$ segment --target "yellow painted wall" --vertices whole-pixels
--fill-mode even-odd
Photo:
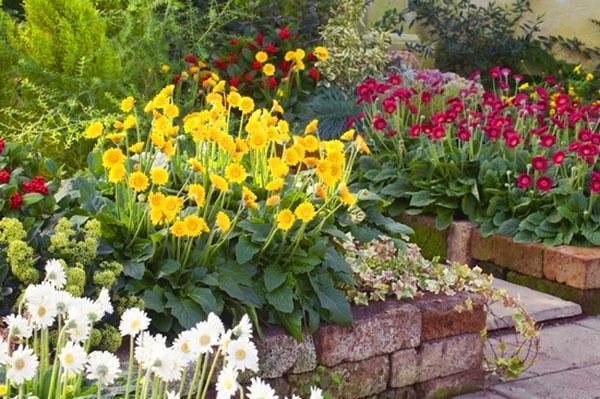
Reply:
[[[568,38],[576,37],[590,47],[600,47],[600,26],[593,24],[590,19],[600,20],[600,0],[531,0],[533,15],[544,14],[544,20],[541,33],[543,35],[561,35]],[[369,9],[368,18],[369,22],[377,20],[387,8],[396,7],[402,10],[406,5],[406,0],[375,0]],[[408,31],[409,34],[415,33],[418,34],[423,32],[417,27]],[[489,0],[476,0],[477,3],[484,4]],[[510,0],[501,0],[497,3],[503,3],[510,2]]]

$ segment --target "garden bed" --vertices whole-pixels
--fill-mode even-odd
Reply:
[[[478,227],[474,224],[463,221],[453,222],[448,229],[439,231],[435,229],[433,217],[404,215],[399,220],[415,228],[418,233],[413,241],[427,250],[422,252],[428,257],[439,256],[444,259],[472,265],[478,265],[487,272],[511,282],[537,289],[580,304],[585,313],[600,314],[600,248],[589,248],[569,246],[548,247],[537,243],[523,244],[514,242],[510,237],[499,235],[483,237]]]
[[[266,339],[258,343],[261,377],[267,379],[280,395],[288,395],[293,392],[301,392],[317,381],[336,398],[352,398],[375,397],[380,398],[449,397],[461,393],[479,390],[483,387],[483,343],[479,333],[485,326],[486,314],[479,296],[461,293],[454,296],[427,294],[418,299],[399,301],[390,299],[384,302],[374,302],[365,307],[353,307],[354,322],[350,328],[324,324],[314,335],[305,335],[304,342],[300,343],[280,329],[271,329],[265,332]],[[468,297],[476,303],[472,311],[458,312],[457,307],[464,304]]]

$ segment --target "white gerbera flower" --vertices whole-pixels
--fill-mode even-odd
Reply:
[[[84,315],[80,315],[70,314],[73,318],[68,319],[65,325],[66,331],[72,341],[80,343],[85,341],[88,339],[92,329],[91,325],[85,317]]]
[[[166,338],[160,334],[153,336],[149,332],[144,332],[138,336],[136,340],[135,357],[136,361],[142,365],[146,369],[153,367],[158,360],[167,353]]]
[[[180,359],[184,366],[195,359],[198,354],[194,350],[194,334],[189,330],[181,332],[177,338],[173,343],[172,348],[174,352],[176,357]]]
[[[277,399],[278,397],[273,389],[259,378],[257,376],[251,380],[251,384],[248,389],[248,393],[247,398],[250,399]]]
[[[29,320],[20,315],[10,315],[3,318],[8,328],[8,333],[11,337],[22,338],[27,338],[31,337],[32,333],[32,328],[30,325]]]
[[[218,344],[219,340],[218,332],[211,328],[211,325],[206,321],[202,321],[197,324],[191,331],[193,337],[194,345],[193,349],[196,354],[211,353],[213,351],[212,347]]]
[[[96,307],[102,314],[101,319],[104,315],[113,313],[113,307],[111,303],[109,292],[106,288],[102,288],[99,295],[97,299],[94,303]]]
[[[57,310],[52,300],[42,301],[37,300],[33,301],[29,300],[26,305],[27,312],[29,313],[31,321],[35,327],[40,328],[45,327],[47,328],[53,325],[57,314]]]
[[[2,365],[7,364],[10,358],[8,355],[8,343],[3,341],[5,340],[1,336],[0,339],[0,365]]]
[[[61,349],[59,357],[61,365],[66,372],[71,372],[77,374],[81,372],[84,368],[87,358],[87,354],[85,350],[77,343],[73,342],[69,342]]]
[[[59,260],[51,259],[47,261],[45,266],[46,276],[45,281],[46,281],[57,289],[63,289],[66,283],[66,275],[63,266]]]
[[[97,380],[101,385],[106,386],[112,384],[118,375],[119,371],[119,359],[114,355],[105,351],[95,351],[90,354],[88,358],[86,370],[88,379]]]
[[[66,291],[57,291],[55,297],[56,301],[56,306],[57,312],[61,315],[65,315],[69,309],[69,305],[73,299],[74,298],[72,294]]]
[[[48,282],[45,281],[40,284],[27,286],[25,291],[24,300],[27,302],[37,302],[52,301],[55,297],[56,289]]]
[[[80,318],[84,318],[89,323],[93,324],[101,319],[104,315],[104,311],[93,301],[90,298],[85,297],[81,298],[75,298],[69,303],[68,312],[70,317]],[[72,316],[72,314],[76,315],[77,316]]]
[[[122,336],[130,335],[135,336],[141,332],[146,330],[149,326],[150,320],[147,315],[144,311],[137,308],[131,308],[124,311],[121,317],[121,320],[119,325],[119,329]]]
[[[321,389],[317,387],[311,387],[309,399],[323,399],[323,393]]]
[[[234,395],[235,395],[239,388],[239,385],[237,381],[238,375],[238,371],[228,365],[222,369],[218,377],[216,386],[217,394],[217,399],[230,399]]]
[[[182,365],[179,360],[176,356],[175,352],[171,349],[167,349],[162,353],[157,354],[155,358],[154,364],[152,368],[153,372],[164,382],[176,381],[180,379],[182,374]]]
[[[237,339],[230,342],[227,348],[226,359],[230,365],[238,370],[243,371],[248,369],[253,371],[258,372],[258,353],[256,347],[251,341],[244,339]]]
[[[252,324],[247,314],[245,314],[240,321],[237,326],[234,327],[233,330],[234,335],[241,339],[251,340],[253,332]]]
[[[180,395],[176,392],[172,391],[167,391],[167,399],[180,399]]]
[[[7,378],[17,385],[21,385],[25,381],[32,379],[36,375],[38,364],[38,357],[34,353],[32,349],[19,346],[19,348],[13,352],[8,362]]]
[[[212,312],[208,314],[207,320],[206,320],[211,329],[213,329],[218,338],[219,337],[225,333],[225,328],[223,323],[219,317],[215,314]]]

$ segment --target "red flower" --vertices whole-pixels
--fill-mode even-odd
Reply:
[[[252,74],[251,73],[248,73],[244,74],[244,80],[248,82],[251,82],[254,78]]]
[[[505,141],[506,145],[510,148],[515,148],[520,142],[520,138],[519,134],[516,133],[506,134]]]
[[[274,77],[272,76],[267,79],[269,88],[271,89],[275,89],[276,88],[278,83],[277,84],[277,79]]]
[[[587,129],[582,129],[578,134],[578,139],[585,142],[588,141],[590,141],[592,138],[592,133],[591,129],[589,129],[585,128]]]
[[[317,68],[314,67],[309,70],[308,75],[310,78],[316,81],[319,80],[320,76],[320,73]]]
[[[395,130],[389,130],[388,129],[387,134],[390,137],[394,137],[397,133],[397,131]]]
[[[584,143],[578,147],[578,155],[584,158],[592,157],[598,154],[598,150],[594,144],[587,142],[589,143]]]
[[[237,61],[237,57],[235,55],[231,54],[230,56],[229,54],[229,61],[232,63],[236,63]]]
[[[264,39],[264,35],[260,32],[259,32],[256,37],[256,42],[258,46],[262,46],[263,44]]]
[[[387,80],[390,84],[395,85],[399,85],[402,83],[402,79],[400,76],[396,75],[390,75]]]
[[[39,193],[45,195],[49,194],[48,193],[45,181],[43,176],[36,176],[29,182],[23,182],[22,187],[23,193]]]
[[[0,183],[5,184],[9,182],[10,178],[10,172],[5,169],[1,171],[0,172]]]
[[[373,125],[375,129],[380,131],[385,129],[387,126],[387,122],[383,117],[379,116],[376,116],[373,121]]]
[[[425,91],[421,94],[421,103],[424,104],[428,104],[431,100],[431,95],[429,92]]]
[[[532,158],[531,164],[534,169],[541,172],[546,170],[548,167],[548,163],[546,158],[542,156],[536,156]]]
[[[260,70],[262,68],[262,64],[259,62],[260,61],[254,60],[251,65],[251,69],[254,70]]]
[[[600,172],[596,171],[595,170],[592,174],[590,182],[590,191],[593,193],[600,193]]]
[[[19,209],[23,201],[22,196],[17,192],[15,192],[10,198],[10,208],[13,209]]]
[[[173,76],[172,81],[173,84],[177,84],[180,80],[180,78],[181,78],[179,74],[177,74]]]
[[[564,161],[566,155],[564,151],[560,150],[557,150],[552,156],[552,163],[555,165],[561,165]]]
[[[445,127],[442,125],[437,125],[433,127],[431,134],[432,139],[435,140],[440,140],[444,138],[446,133],[445,131]]]
[[[5,144],[4,140],[0,139],[0,155],[2,154],[5,146]]]
[[[284,27],[279,30],[278,35],[280,40],[284,40],[292,36],[288,28]]]
[[[277,47],[275,45],[271,44],[268,44],[264,46],[264,50],[270,55],[274,55],[277,51]]]
[[[547,134],[549,135],[544,135],[540,137],[540,145],[543,147],[548,148],[553,146],[556,142],[556,136],[555,136],[551,134]]]
[[[196,56],[192,54],[189,54],[184,57],[184,59],[185,61],[191,64],[195,64],[197,62],[197,58]]]
[[[500,77],[501,76],[501,72],[500,67],[496,66],[490,70],[490,76],[494,79],[496,79]]]
[[[232,38],[230,42],[232,46],[236,46],[238,44],[238,40],[236,38]]]
[[[521,173],[517,178],[517,186],[522,189],[524,190],[531,186],[533,180],[531,176],[525,173]]]
[[[309,61],[314,62],[316,58],[314,54],[314,52],[310,51],[312,52],[309,52],[307,57]]]
[[[239,78],[235,76],[232,76],[229,81],[230,85],[234,87],[238,87],[240,82]]]
[[[411,126],[408,133],[410,137],[417,137],[420,135],[421,127],[418,125],[415,125]]]
[[[463,127],[458,130],[457,135],[458,139],[462,141],[469,141],[471,138],[471,133],[468,128]]]
[[[536,186],[539,190],[543,192],[547,192],[551,190],[554,185],[554,182],[551,177],[547,176],[540,176],[536,181]]]

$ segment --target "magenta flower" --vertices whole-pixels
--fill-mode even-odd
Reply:
[[[543,192],[547,192],[551,190],[554,185],[554,182],[552,178],[548,176],[540,176],[536,181],[536,186],[539,190]]]
[[[532,177],[529,175],[525,173],[521,173],[517,178],[517,186],[522,189],[525,190],[529,187],[530,187],[533,181]]]
[[[563,163],[566,156],[565,152],[561,150],[557,150],[552,156],[552,163],[555,165],[560,165]]]
[[[373,125],[375,129],[380,131],[385,129],[387,126],[387,122],[383,117],[379,116],[376,116],[373,121]]]
[[[534,169],[541,172],[545,171],[548,167],[548,162],[546,158],[542,156],[536,156],[532,158],[531,164]]]

